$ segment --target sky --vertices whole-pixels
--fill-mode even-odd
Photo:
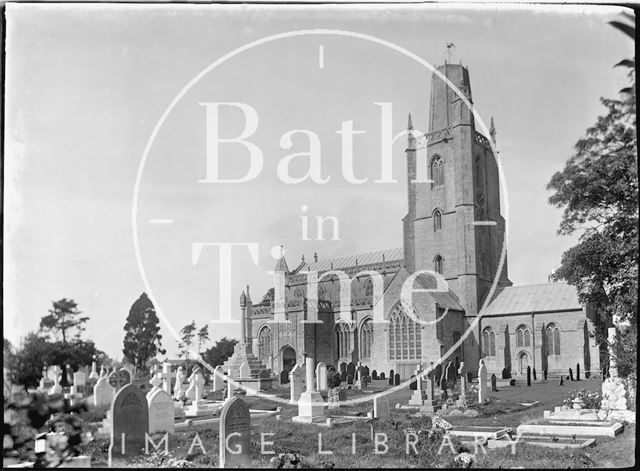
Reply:
[[[172,358],[176,353],[175,332],[193,319],[199,327],[209,324],[212,339],[239,335],[239,325],[222,321],[239,316],[238,297],[248,283],[255,303],[272,284],[273,248],[282,244],[290,268],[316,253],[322,259],[402,246],[401,220],[406,212],[405,138],[393,143],[393,183],[378,183],[382,166],[381,103],[391,103],[393,136],[405,130],[409,112],[417,129],[427,131],[430,70],[397,50],[403,48],[437,67],[446,59],[469,67],[474,107],[487,125],[494,117],[508,203],[508,244],[509,278],[516,284],[544,283],[577,238],[556,236],[562,210],[549,206],[546,184],[572,154],[573,145],[604,110],[598,97],[612,97],[626,85],[625,71],[611,67],[621,59],[633,56],[633,43],[606,23],[618,17],[620,7],[391,6],[343,7],[156,5],[7,5],[4,224],[4,336],[15,343],[37,327],[54,300],[72,297],[89,320],[86,335],[113,358],[122,358],[123,327],[131,305],[144,291],[150,293],[162,318],[163,345]],[[242,132],[262,156],[263,167],[251,180],[240,183],[214,182],[212,157],[216,130],[220,139],[238,137]],[[308,179],[298,184],[285,183],[277,171],[292,153],[308,152],[312,140],[325,184]],[[255,167],[244,144],[219,144],[220,179],[240,179]],[[273,40],[242,51],[206,71],[217,60],[249,43],[280,33],[320,29],[369,35],[396,45],[396,50],[360,37],[314,32]],[[350,120],[360,133],[353,137],[354,175],[366,183],[349,183],[341,170],[344,157],[341,127]],[[333,216],[339,221],[339,240],[333,240],[327,223],[323,240],[302,240],[302,216],[307,215],[311,238],[316,238],[315,218]],[[221,256],[215,243],[255,243],[254,256],[245,245],[232,248],[230,272],[220,276]],[[291,158],[290,176],[301,178],[308,169],[305,158]],[[219,126],[214,126],[210,103],[233,103],[219,106]],[[234,312],[220,311],[223,287]],[[255,129],[247,128],[252,109],[256,113]],[[446,43],[456,44],[448,57]],[[195,244],[207,244],[198,255]]]

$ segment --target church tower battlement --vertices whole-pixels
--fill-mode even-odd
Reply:
[[[429,129],[425,146],[416,146],[416,139],[410,135],[406,152],[408,173],[408,212],[404,220],[404,238],[405,266],[411,272],[418,270],[432,270],[442,273],[451,288],[458,296],[467,315],[475,315],[481,308],[495,276],[499,277],[499,286],[509,286],[506,257],[501,272],[497,275],[504,239],[504,220],[500,212],[500,190],[497,164],[487,138],[476,131],[473,114],[458,94],[441,78],[433,74],[431,88],[429,115]],[[471,102],[472,96],[468,69],[461,64],[445,64],[437,69]],[[427,165],[429,182],[415,182],[418,164]]]

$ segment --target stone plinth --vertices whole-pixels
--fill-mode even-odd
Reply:
[[[251,351],[251,346],[248,344],[243,344],[239,343],[234,346],[234,353],[223,365],[223,369],[229,372],[229,376],[235,379],[241,378],[240,368],[245,362],[250,370],[251,377],[257,377],[262,370],[267,370],[270,374],[270,371],[259,359],[255,357]]]
[[[305,423],[312,423],[320,420],[324,421],[325,419],[323,401],[321,394],[316,391],[306,391],[300,395],[298,402],[298,416],[293,417],[291,421]]]

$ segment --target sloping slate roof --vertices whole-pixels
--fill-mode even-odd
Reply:
[[[578,294],[576,288],[563,282],[532,285],[516,286],[502,288],[487,307],[481,314],[486,315],[509,314],[571,310],[581,309],[582,307],[578,300]]]
[[[383,262],[383,255],[385,262],[399,261],[403,259],[404,253],[402,248],[396,248],[362,254],[349,256],[338,258],[323,260],[316,262],[307,263],[308,270],[321,272],[331,270],[332,263],[335,270],[348,268],[356,266],[356,259],[358,266],[379,263]]]
[[[450,290],[447,292],[432,292],[428,294],[434,299],[437,304],[441,307],[464,312],[464,309],[459,303],[458,297]]]

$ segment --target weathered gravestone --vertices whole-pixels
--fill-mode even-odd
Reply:
[[[347,365],[347,370],[346,368],[347,376],[351,376],[355,378],[356,365],[352,362],[349,362]]]
[[[389,375],[389,379],[388,384],[393,386],[394,384],[394,370],[390,370]]]
[[[506,367],[502,369],[502,379],[508,379],[509,377],[509,375]]]
[[[546,368],[544,369],[543,370],[543,378],[546,382],[548,377],[548,372]]]
[[[222,366],[218,365],[214,370],[214,372],[211,376],[212,384],[212,391],[217,392],[223,390],[225,386],[224,382],[225,382],[224,370]]]
[[[347,363],[343,362],[341,364],[340,362],[339,369],[340,373],[345,372],[346,374],[347,368]]]
[[[236,396],[226,402],[220,413],[219,430],[219,468],[251,467],[250,444],[250,414],[249,409],[245,402]]]
[[[580,381],[580,365],[579,362],[576,366],[576,381]]]
[[[319,362],[316,366],[315,372],[316,376],[316,380],[317,390],[320,392],[324,392],[328,391],[327,372],[327,367],[325,362]]]
[[[171,396],[173,389],[173,376],[171,368],[171,363],[165,361],[162,366],[162,389]]]
[[[187,399],[194,401],[200,400],[204,390],[205,380],[201,373],[194,373],[190,378],[190,385],[186,392]]]
[[[385,374],[386,373],[382,372],[379,377],[380,380],[384,380],[386,379]]]
[[[400,385],[400,377],[399,373],[396,373],[394,379],[394,385],[396,386]]]
[[[479,398],[479,404],[483,404],[487,402],[488,398],[487,383],[487,369],[485,363],[484,365],[484,360],[481,359],[480,362],[478,374],[479,382],[478,396]]]
[[[415,375],[411,375],[410,380],[410,390],[417,390],[417,382],[416,377]]]
[[[353,383],[353,379],[354,379],[352,375],[347,375],[347,379],[346,380],[348,385],[352,385]]]
[[[345,371],[341,371],[340,376],[340,378],[341,382],[345,382],[347,379],[347,374],[346,369]]]
[[[176,372],[176,379],[174,387],[173,396],[175,399],[182,400],[185,395],[185,391],[183,383],[185,378],[182,366],[179,366]]]
[[[531,367],[529,366],[527,366],[526,375],[527,386],[531,387]]]
[[[149,422],[149,433],[175,433],[175,428],[174,417],[175,413],[173,400],[169,394],[162,389],[159,388],[152,391],[147,395]]]
[[[574,381],[573,371],[570,367],[569,369],[569,377],[570,381]]]
[[[492,374],[491,377],[491,387],[493,392],[497,392],[498,391],[497,384],[497,378],[495,374]]]
[[[109,465],[111,466],[113,456],[136,455],[141,453],[145,445],[145,435],[149,430],[148,404],[144,392],[136,385],[128,384],[117,392],[112,404],[110,414],[110,432],[111,436],[109,450]]]
[[[373,370],[371,376],[372,376],[372,380],[378,380],[377,371],[375,370]]]
[[[536,381],[537,381],[537,375],[535,367],[534,367],[532,371],[533,376],[533,380]]]
[[[113,399],[116,392],[115,388],[109,384],[108,378],[105,376],[99,378],[94,388],[93,395],[93,402],[95,407],[109,406]]]
[[[373,402],[373,417],[381,420],[385,420],[389,418],[390,410],[390,406],[388,397],[379,397],[375,396]]]
[[[296,364],[290,373],[290,379],[291,383],[290,390],[290,403],[297,403],[298,400],[304,389],[304,370],[300,364]]]
[[[288,384],[289,382],[289,372],[285,371],[287,370],[282,370],[280,374],[280,384]]]

